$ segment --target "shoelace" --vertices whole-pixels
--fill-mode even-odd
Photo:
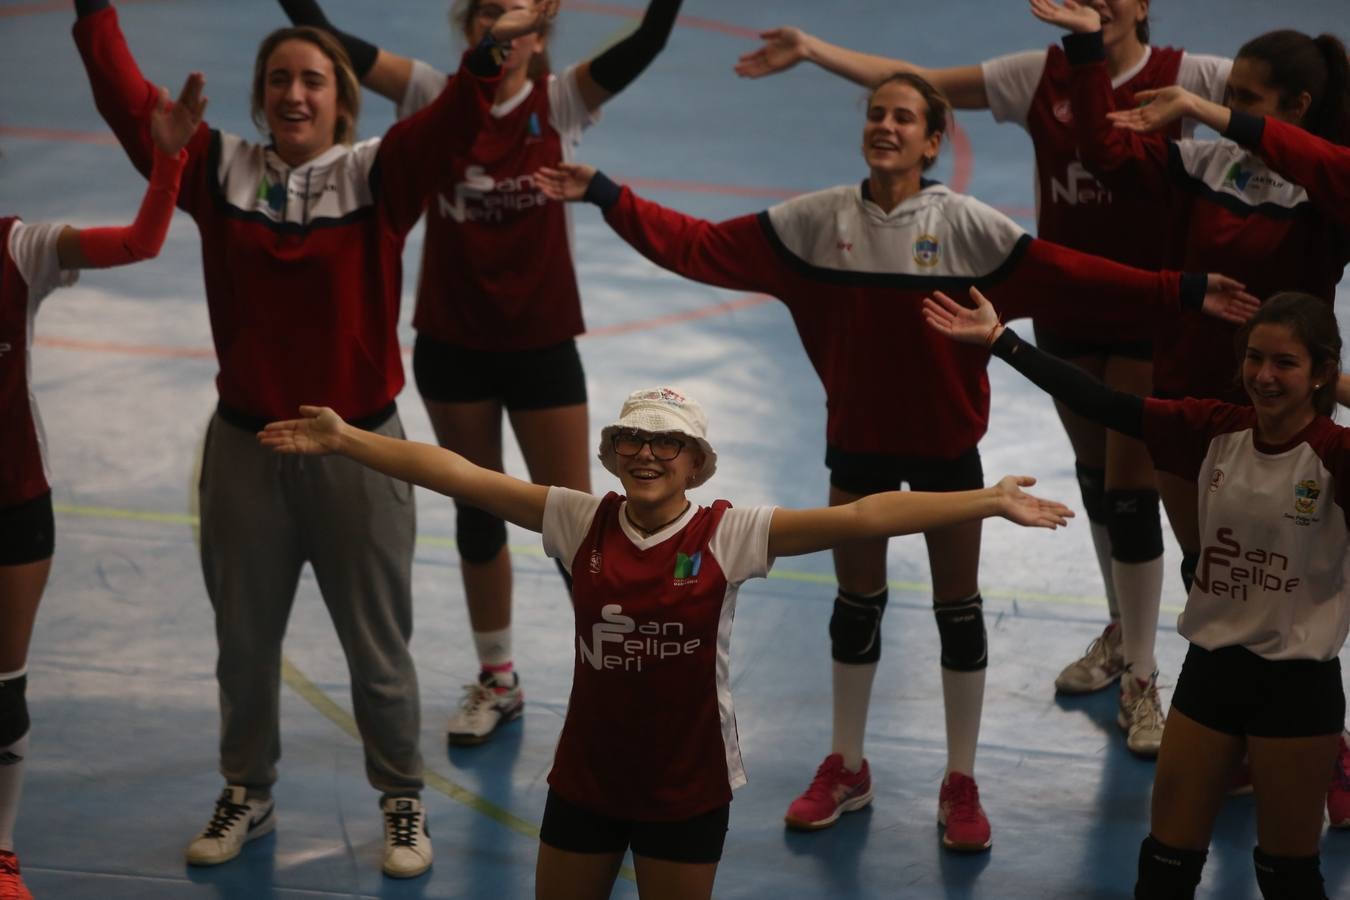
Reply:
[[[32,897],[22,885],[17,859],[13,854],[5,853],[0,855],[0,900],[18,900],[26,898]]]
[[[224,836],[225,832],[232,828],[239,819],[247,814],[249,809],[247,804],[237,804],[222,798],[217,801],[213,818],[204,831],[202,836],[208,838],[219,838]]]
[[[494,689],[479,683],[462,685],[465,697],[461,704],[462,708],[470,714],[476,713],[485,705],[492,705],[495,700]]]
[[[418,824],[422,813],[415,811],[410,812],[392,811],[387,811],[385,815],[391,834],[390,843],[397,847],[413,847],[415,843]]]
[[[1163,718],[1155,684],[1151,683],[1131,702],[1131,718],[1137,727],[1157,728],[1162,725]]]
[[[806,791],[805,796],[816,799],[834,800],[833,790],[848,773],[841,761],[837,762],[832,758],[827,758],[818,768],[817,772],[812,782]]]
[[[953,785],[949,783],[950,791],[947,799],[949,822],[952,818],[961,819],[976,818],[980,807],[979,803],[978,788],[973,779],[963,779]]]

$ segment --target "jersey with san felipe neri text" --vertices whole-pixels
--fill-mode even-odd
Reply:
[[[827,443],[841,451],[937,460],[955,459],[975,446],[988,426],[989,395],[986,349],[953,341],[925,323],[921,300],[937,289],[963,301],[972,285],[980,288],[1008,320],[1058,304],[1104,305],[1118,303],[1164,306],[1179,303],[1181,279],[1177,272],[1146,272],[1030,237],[1013,220],[979,201],[932,182],[888,212],[872,201],[866,181],[796,197],[761,213],[712,224],[638,197],[626,186],[604,214],[610,227],[654,263],[690,278],[721,287],[773,295],[788,307],[806,352],[826,391]]]
[[[493,107],[469,153],[444,159],[451,178],[429,201],[414,323],[418,332],[443,343],[486,351],[531,350],[560,343],[585,331],[574,264],[570,205],[546,199],[533,178],[538,169],[571,160],[583,130],[598,120],[581,97],[575,64],[557,77],[549,75],[526,83],[517,95]],[[445,83],[445,75],[416,60],[398,114],[410,115],[436,98]]]
[[[43,299],[55,288],[73,284],[79,272],[60,270],[56,244],[64,225],[26,225],[16,218],[0,218],[0,412],[0,509],[12,507],[45,494],[49,489],[45,437],[31,385],[31,352],[34,318]]]
[[[1286,444],[1266,447],[1255,440],[1255,410],[1215,400],[1154,400],[1145,401],[1143,437],[1157,468],[1195,482],[1199,489],[1199,521],[1202,549],[1194,581],[1177,628],[1182,636],[1208,650],[1237,645],[1270,660],[1329,660],[1337,656],[1350,628],[1350,595],[1347,591],[1350,542],[1350,430],[1320,416]]]
[[[625,820],[677,822],[730,803],[732,790],[746,783],[730,690],[729,646],[737,593],[742,581],[769,573],[768,536],[773,507],[734,509],[724,500],[705,508],[692,505],[680,519],[653,535],[641,536],[626,520],[623,497],[611,492],[603,498],[554,486],[548,491],[543,526],[544,550],[571,571],[576,634],[573,687],[548,784],[563,798],[599,814]]]
[[[1106,188],[1079,160],[1071,95],[1071,71],[1064,50],[1055,44],[1046,50],[1023,51],[989,60],[981,64],[989,107],[996,121],[1018,123],[1031,136],[1035,157],[1037,236],[1063,245],[1145,269],[1162,269],[1167,261],[1166,230],[1158,228],[1156,204],[1132,191]],[[1221,57],[1191,54],[1175,48],[1146,46],[1143,57],[1132,67],[1111,80],[1119,109],[1134,106],[1136,92],[1178,84],[1197,95],[1221,102],[1232,61]],[[1147,339],[1152,335],[1156,317],[1148,310],[1120,305],[1109,308],[1062,308],[1037,314],[1037,327],[1074,340],[1125,342]],[[1172,137],[1189,136],[1195,125],[1184,119],[1169,132]]]
[[[1258,154],[1228,139],[1171,141],[1154,134],[1139,134],[1113,127],[1106,115],[1116,107],[1104,62],[1094,59],[1073,65],[1073,102],[1083,161],[1112,189],[1131,190],[1159,206],[1159,227],[1167,229],[1173,252],[1167,264],[1190,271],[1221,273],[1242,282],[1248,292],[1264,300],[1281,291],[1303,291],[1331,304],[1350,255],[1350,236],[1330,207],[1343,205],[1343,198],[1312,198],[1302,186],[1268,166]],[[1165,397],[1210,397],[1240,404],[1249,402],[1235,377],[1236,363],[1233,347],[1237,326],[1205,316],[1192,309],[1174,309],[1162,314],[1154,341],[1154,391]]]

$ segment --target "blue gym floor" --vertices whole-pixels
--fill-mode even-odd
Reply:
[[[528,698],[525,716],[484,747],[447,752],[442,727],[475,669],[462,598],[450,501],[422,492],[415,586],[428,807],[437,860],[430,875],[400,883],[379,875],[381,826],[350,718],[345,666],[311,577],[303,581],[288,641],[278,831],[215,870],[186,868],[181,850],[206,819],[219,788],[213,632],[194,547],[194,460],[216,395],[196,229],[180,214],[159,260],[120,271],[93,272],[48,300],[37,322],[36,389],[49,437],[59,545],[31,651],[32,750],[16,841],[27,881],[37,898],[287,897],[530,897],[545,780],[568,694],[572,647],[567,599],[535,536],[515,531],[516,655]],[[995,834],[992,852],[965,858],[942,852],[933,814],[945,757],[937,653],[923,546],[917,537],[891,542],[892,607],[866,744],[877,792],[873,806],[814,836],[785,833],[780,817],[830,746],[827,624],[833,582],[828,555],[781,560],[771,578],[742,590],[733,654],[734,686],[750,784],[736,795],[717,897],[1129,898],[1139,842],[1147,830],[1152,765],[1125,752],[1111,691],[1080,699],[1055,698],[1052,677],[1101,630],[1106,608],[1085,520],[1063,531],[1030,533],[996,521],[986,526],[982,578],[992,649],[977,775]],[[738,80],[730,68],[761,28],[791,23],[847,45],[936,65],[965,64],[1058,39],[1016,0],[914,3],[891,0],[685,0],[686,18],[648,74],[608,106],[579,155],[663,202],[713,219],[754,211],[791,194],[858,179],[862,91],[811,67],[761,82]],[[686,283],[645,263],[586,208],[577,210],[577,244],[589,335],[581,340],[596,430],[634,387],[676,382],[706,404],[720,458],[718,478],[697,499],[804,506],[824,503],[823,395],[782,306]],[[144,186],[97,115],[70,36],[70,2],[0,2],[0,213],[85,226],[129,221]],[[270,0],[123,2],[127,39],[147,74],[175,90],[190,69],[206,72],[212,124],[250,136],[246,86],[259,37],[284,21]],[[998,363],[990,367],[996,411],[983,450],[986,474],[1033,473],[1043,494],[1079,504],[1070,453],[1049,401]],[[1347,34],[1344,0],[1162,0],[1153,7],[1157,41],[1230,56],[1245,39],[1276,26]],[[936,175],[1032,224],[1030,148],[1022,132],[968,112]],[[332,21],[391,49],[446,65],[452,53],[445,0],[323,0]],[[1200,897],[1255,899],[1253,801],[1230,801],[1219,824]],[[552,49],[556,66],[591,54],[631,27],[642,1],[567,2]],[[1168,695],[1184,648],[1173,627],[1182,598],[1171,539],[1158,655]],[[1328,834],[1322,862],[1332,896],[1350,896],[1350,834]],[[430,426],[411,386],[400,406],[411,437],[429,440]],[[391,121],[391,104],[368,94],[361,134],[380,134]],[[404,341],[422,232],[408,245]],[[610,489],[614,480],[595,464],[595,488]],[[614,896],[637,895],[627,871]],[[525,471],[512,445],[507,469]]]

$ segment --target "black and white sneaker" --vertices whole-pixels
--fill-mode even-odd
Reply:
[[[384,820],[384,852],[382,870],[386,875],[396,878],[411,878],[421,875],[432,866],[433,852],[428,830],[426,809],[417,797],[385,797],[381,803]]]
[[[272,800],[248,800],[246,787],[239,785],[227,785],[217,801],[213,815],[207,826],[187,847],[186,860],[190,865],[209,866],[226,862],[238,856],[244,843],[272,832],[275,827],[274,804]]]

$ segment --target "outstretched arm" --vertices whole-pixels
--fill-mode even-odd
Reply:
[[[682,0],[651,0],[638,27],[635,31],[587,62],[582,63],[577,70],[577,83],[588,111],[593,112],[635,80],[664,48],[677,19]]]
[[[1028,476],[1006,476],[993,486],[977,490],[945,493],[893,491],[870,495],[845,505],[805,510],[775,509],[770,525],[768,551],[771,557],[803,554],[830,548],[848,541],[921,532],[978,519],[999,516],[1024,526],[1050,528],[1066,525],[1073,512],[1063,504],[1031,496],[1020,489],[1035,484],[1035,479]]]
[[[809,61],[832,73],[866,87],[873,87],[892,75],[904,72],[920,75],[948,96],[954,107],[964,109],[983,109],[989,106],[982,67],[978,65],[942,68],[926,68],[903,60],[871,55],[831,44],[794,27],[782,27],[763,32],[760,36],[764,42],[761,47],[740,57],[734,70],[743,77],[758,78],[784,71],[803,61]]]
[[[331,33],[344,47],[362,84],[373,91],[397,103],[404,97],[412,70],[412,60],[385,50],[356,36],[341,30],[331,24],[316,0],[278,0],[292,24],[315,27]]]
[[[1257,117],[1219,107],[1223,116],[1213,111],[1208,111],[1214,122],[1203,120],[1233,140],[1256,151],[1271,168],[1304,188],[1315,205],[1345,228],[1350,229],[1350,149],[1317,136],[1296,125],[1271,117]]]
[[[1003,327],[992,304],[978,289],[970,288],[973,307],[962,306],[940,291],[923,301],[924,317],[930,326],[959,342],[985,346],[1042,389],[1080,415],[1113,430],[1137,438],[1142,436],[1144,403],[1141,397],[1111,389],[1082,369],[1020,341],[1014,332]]]
[[[394,478],[414,483],[465,502],[535,532],[541,532],[548,487],[527,482],[475,465],[456,453],[436,446],[383,436],[351,426],[328,407],[300,406],[301,419],[269,423],[258,435],[260,444],[282,453],[310,455],[341,454]]]

